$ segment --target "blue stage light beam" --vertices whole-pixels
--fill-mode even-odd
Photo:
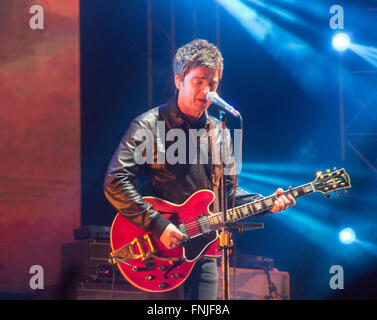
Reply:
[[[310,174],[314,177],[316,172],[319,171],[319,168],[313,168],[313,166],[308,164],[298,163],[276,163],[260,162],[256,163],[252,162],[244,162],[242,165],[242,170],[248,172],[258,173],[260,172],[264,173],[283,174],[295,175],[300,176]]]
[[[358,246],[370,254],[377,256],[377,247],[376,243],[372,243],[372,242],[365,241],[358,239],[356,239],[355,242]]]
[[[313,173],[319,169],[308,165],[293,164],[275,163],[254,163],[248,162],[243,166],[243,170],[238,176],[238,184],[241,189],[251,193],[258,193],[267,196],[271,195],[279,187],[287,190],[289,186],[297,187],[315,180],[315,173]],[[303,198],[297,199],[297,207],[301,208],[305,208],[305,213],[310,216],[321,218],[325,218],[329,216],[333,215],[333,210],[328,205],[328,199],[319,193],[317,193]]]
[[[362,241],[354,236],[354,242],[357,246],[349,246],[345,251],[344,244],[339,241],[339,230],[328,222],[330,217],[344,215],[345,211],[338,212],[332,207],[327,204],[327,199],[322,199],[313,195],[298,199],[296,206],[289,208],[285,213],[270,215],[274,220],[315,244],[329,253],[351,261],[357,255],[362,254],[362,250],[377,256],[377,246],[370,242]],[[239,179],[239,187],[244,190],[251,193],[256,192],[261,194],[267,196],[273,193],[277,187],[276,182],[282,183],[282,186],[287,184],[283,178],[275,176],[271,178],[265,176],[252,174],[246,174],[244,177]],[[342,232],[342,240],[347,242],[353,239],[352,233]]]
[[[264,2],[257,0],[247,0],[247,1],[256,5],[262,8],[269,10],[270,12],[283,19],[290,22],[301,25],[306,25],[307,23],[301,18],[284,9],[278,7],[272,4],[267,4]]]
[[[292,230],[322,249],[333,255],[346,258],[350,255],[346,250],[338,250],[339,243],[337,240],[337,233],[335,228],[324,221],[312,215],[308,215],[305,208],[292,207],[282,214],[274,214],[273,219],[279,222]]]
[[[352,43],[350,46],[350,50],[351,50],[358,55],[364,59],[369,63],[376,68],[377,68],[377,48],[370,46],[366,46],[358,44]]]
[[[254,40],[275,60],[279,63],[284,70],[289,73],[303,89],[314,97],[322,96],[324,91],[326,92],[332,82],[328,79],[338,79],[338,67],[333,65],[320,53],[315,51],[308,43],[277,25],[242,2],[238,0],[215,0],[240,23]],[[323,65],[327,66],[324,71]]]
[[[291,182],[287,182],[287,179],[280,177],[276,175],[272,176],[271,175],[252,173],[243,171],[243,172],[238,175],[238,178],[242,180],[244,179],[246,180],[250,180],[251,182],[255,182],[266,185],[273,186],[287,186],[293,184],[291,183],[298,184],[299,182],[299,177],[294,180],[289,181]]]
[[[329,10],[331,6],[336,3],[326,3],[326,1],[310,0],[303,1],[301,0],[270,0],[267,2],[277,3],[287,8],[290,8],[296,11],[304,12],[308,14],[312,17],[319,19],[323,19],[324,22],[329,20],[330,15],[329,14]]]

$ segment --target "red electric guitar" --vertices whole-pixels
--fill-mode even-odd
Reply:
[[[113,222],[111,229],[111,257],[113,262],[117,264],[120,271],[127,281],[141,290],[152,292],[162,292],[172,290],[181,285],[188,277],[197,259],[204,253],[208,256],[219,256],[221,252],[217,251],[219,235],[217,231],[224,226],[222,217],[222,213],[211,213],[208,206],[213,202],[215,195],[211,190],[199,190],[192,195],[182,204],[176,204],[154,197],[143,197],[145,201],[152,204],[154,210],[160,211],[177,226],[179,230],[187,236],[187,240],[179,247],[172,249],[168,249],[152,234],[144,231],[131,223],[122,215],[118,213]],[[329,192],[343,189],[344,194],[351,186],[349,176],[344,169],[332,171],[326,170],[326,174],[318,173],[315,181],[295,188],[289,188],[284,194],[291,194],[296,198],[315,192],[320,192],[327,195]],[[259,214],[272,208],[277,197],[272,195],[227,211],[227,221],[232,222]]]

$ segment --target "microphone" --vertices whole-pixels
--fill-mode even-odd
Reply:
[[[240,117],[241,116],[239,112],[234,108],[226,102],[221,98],[219,96],[216,92],[209,92],[206,96],[206,100],[216,105],[221,109],[226,111],[230,113],[234,116],[236,117]]]

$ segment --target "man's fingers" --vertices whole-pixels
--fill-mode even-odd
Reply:
[[[175,232],[171,235],[179,241],[183,241],[184,237],[184,235],[180,232]]]
[[[283,207],[285,208],[282,210],[285,210],[290,206],[291,202],[286,196],[282,196],[282,198],[284,203]]]
[[[160,240],[166,247],[170,249],[174,248],[178,246],[182,243],[185,238],[185,236],[175,225],[171,223],[166,228],[163,232],[160,238]]]
[[[290,194],[286,195],[284,195],[284,192],[282,188],[278,188],[275,192],[276,197],[277,195],[277,200],[275,200],[274,205],[274,206],[271,211],[271,212],[275,213],[276,212],[280,212],[286,210],[288,207],[293,206],[296,204],[295,198]]]
[[[174,230],[173,228],[172,231],[170,235],[174,241],[175,243],[179,244],[185,239],[185,235],[181,232],[174,226]]]
[[[293,206],[296,204],[295,198],[290,194],[289,196],[288,194],[288,198],[290,202],[290,205]]]
[[[288,207],[293,206],[296,204],[295,198],[290,194],[286,195],[284,195],[284,192],[282,188],[278,188],[275,192],[276,197],[277,195],[277,199],[274,203],[275,207],[273,211],[275,212],[276,209],[276,213],[277,212],[286,210]]]

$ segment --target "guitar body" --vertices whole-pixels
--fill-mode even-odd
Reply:
[[[219,244],[217,231],[206,230],[208,218],[211,214],[208,206],[213,202],[215,195],[211,190],[200,190],[189,197],[184,203],[179,205],[154,197],[145,197],[144,200],[152,205],[153,209],[162,212],[164,217],[168,219],[174,224],[184,230],[189,239],[179,247],[172,249],[167,248],[154,236],[131,223],[122,215],[118,213],[113,222],[111,229],[111,248],[113,252],[133,242],[132,249],[134,253],[148,252],[153,246],[153,254],[135,259],[127,259],[125,264],[121,262],[117,264],[120,271],[127,281],[141,290],[152,292],[161,292],[173,290],[182,284],[188,277],[197,259],[203,255],[217,257],[222,254],[216,250]]]

